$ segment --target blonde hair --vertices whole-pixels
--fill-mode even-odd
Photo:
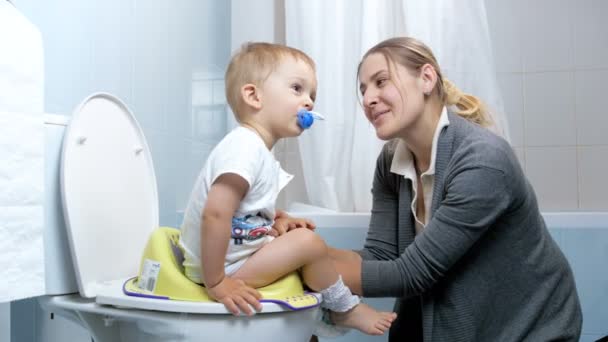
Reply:
[[[241,87],[250,83],[260,87],[264,82],[277,67],[285,56],[289,56],[305,62],[315,71],[315,63],[310,57],[303,52],[297,49],[283,45],[261,42],[247,42],[233,55],[227,69],[225,76],[225,89],[227,101],[235,115],[236,119],[240,121],[240,116],[244,102],[241,95]]]
[[[470,121],[485,127],[490,127],[493,123],[488,111],[482,101],[474,96],[463,92],[447,79],[443,77],[441,70],[430,48],[420,41],[414,38],[408,37],[397,37],[382,41],[367,51],[363,57],[358,67],[358,74],[364,60],[371,54],[380,53],[389,61],[393,63],[399,64],[411,71],[418,71],[426,64],[431,65],[437,74],[437,82],[432,92],[436,90],[439,97],[445,106],[454,106],[453,111],[459,115]]]

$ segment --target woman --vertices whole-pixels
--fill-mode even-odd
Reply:
[[[535,195],[508,143],[484,127],[492,122],[478,98],[462,93],[444,77],[430,49],[414,38],[390,38],[371,48],[364,56],[358,68],[358,76],[365,115],[373,125],[379,138],[388,141],[378,159],[373,184],[373,206],[369,230],[363,251],[330,250],[336,265],[353,292],[369,297],[397,297],[395,311],[399,315],[390,330],[389,341],[579,341],[582,315],[572,272],[567,261],[547,230],[539,209]]]

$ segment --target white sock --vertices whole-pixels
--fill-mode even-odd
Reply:
[[[325,289],[320,291],[323,299],[321,306],[335,312],[345,312],[351,309],[355,306],[361,302],[358,296],[352,294],[348,287],[346,287],[342,280],[340,275],[336,283]]]

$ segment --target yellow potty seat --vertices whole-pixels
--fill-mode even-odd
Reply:
[[[178,244],[180,234],[180,230],[168,227],[160,227],[153,231],[144,250],[143,256],[140,265],[138,276],[127,280],[123,286],[123,291],[126,295],[159,299],[198,302],[215,302],[207,293],[205,287],[193,282],[185,276],[182,264],[183,254]],[[272,284],[258,289],[262,296],[261,302],[270,302],[280,304],[292,310],[301,310],[311,308],[320,305],[319,297],[311,293],[305,293],[301,280],[297,272],[292,272]]]

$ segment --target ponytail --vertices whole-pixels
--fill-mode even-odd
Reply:
[[[493,121],[488,112],[486,107],[480,99],[472,95],[463,92],[450,81],[444,78],[443,81],[443,91],[440,91],[440,96],[443,100],[446,106],[452,106],[452,109],[455,113],[468,120],[484,127],[489,127],[493,125]]]

